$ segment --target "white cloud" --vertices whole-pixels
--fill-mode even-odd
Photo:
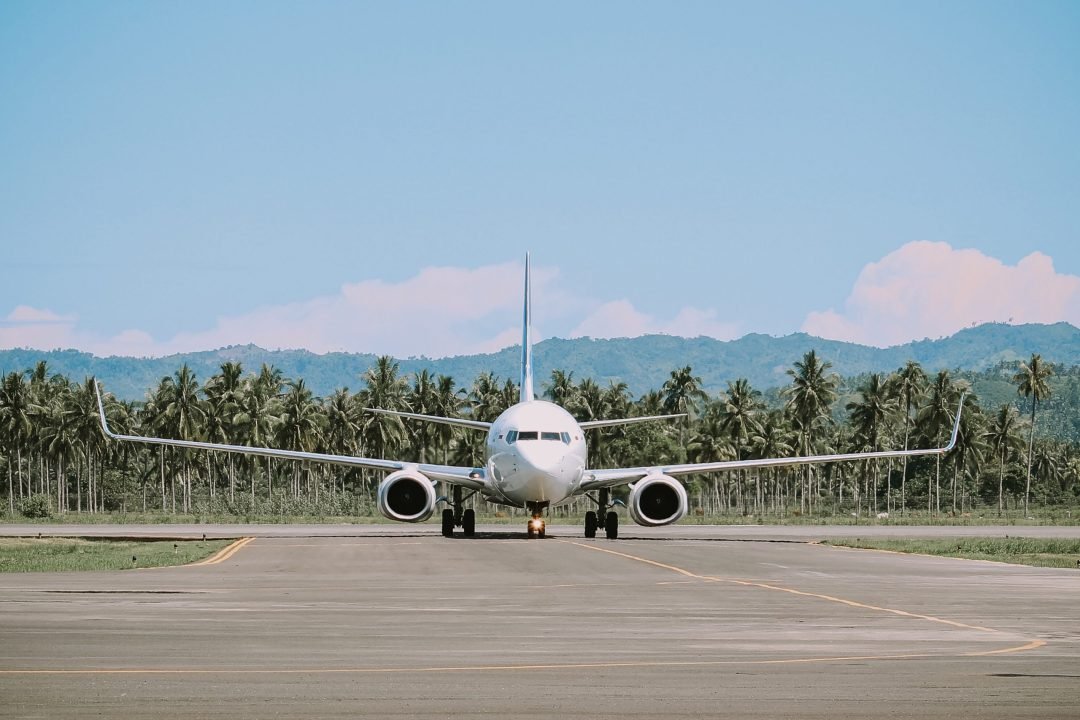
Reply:
[[[662,321],[639,311],[626,299],[604,303],[591,312],[570,332],[570,337],[614,338],[619,337],[634,337],[646,334],[665,334],[687,337],[707,336],[723,340],[736,338],[738,329],[735,324],[717,321],[715,310],[703,310],[693,307],[686,307],[680,310],[672,320]]]
[[[343,285],[338,293],[289,304],[259,308],[247,313],[219,317],[209,328],[160,340],[143,330],[132,328],[106,338],[83,330],[77,316],[62,316],[49,310],[19,306],[0,325],[0,347],[75,348],[101,355],[157,356],[252,343],[268,348],[303,348],[320,353],[335,351],[386,353],[400,357],[424,355],[434,357],[496,351],[520,343],[521,279],[523,268],[518,262],[475,268],[433,267],[400,282],[375,280]],[[662,333],[692,337],[704,335],[725,339],[735,336],[736,326],[717,320],[716,312],[687,306],[670,319],[659,319],[636,310],[628,300],[601,302],[560,286],[556,268],[533,267],[534,333],[541,340],[546,329],[553,335],[607,338]]]
[[[804,331],[817,336],[885,347],[927,337],[946,336],[971,325],[988,322],[1043,323],[1067,321],[1080,326],[1080,277],[1055,272],[1051,258],[1039,252],[1032,253],[1011,266],[973,249],[953,249],[948,243],[919,241],[907,244],[876,262],[868,264],[860,273],[842,311],[831,310],[810,312],[801,327]]]

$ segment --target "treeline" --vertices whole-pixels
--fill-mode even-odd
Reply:
[[[957,449],[944,458],[848,463],[803,468],[719,473],[688,478],[694,513],[701,515],[901,515],[914,509],[933,514],[1028,512],[1029,505],[1074,505],[1080,495],[1080,445],[1042,434],[1040,412],[1055,399],[1053,380],[1080,373],[1046,364],[1040,356],[990,371],[990,379],[1007,377],[1011,398],[988,406],[971,390],[972,380],[947,371],[928,374],[913,360],[889,374],[872,373],[843,381],[813,350],[788,370],[789,384],[764,394],[744,379],[731,381],[724,392],[709,396],[689,366],[673,370],[661,388],[633,399],[624,383],[600,383],[556,369],[543,385],[543,396],[562,405],[580,420],[687,412],[688,420],[636,424],[589,431],[589,464],[597,468],[937,446],[947,442],[961,394],[967,392]],[[76,383],[40,362],[32,369],[0,376],[0,465],[7,473],[5,510],[32,516],[71,512],[157,512],[237,515],[371,515],[380,473],[324,465],[106,441],[100,427],[93,377]],[[237,362],[226,362],[202,384],[186,364],[151,388],[142,403],[106,399],[110,427],[121,433],[459,465],[478,465],[483,459],[484,433],[366,412],[368,407],[491,421],[518,399],[517,384],[486,372],[466,386],[424,370],[406,375],[392,358],[382,356],[362,377],[358,392],[343,388],[317,398],[302,379],[287,378],[271,365],[250,374]],[[1077,403],[1064,416],[1077,417]]]

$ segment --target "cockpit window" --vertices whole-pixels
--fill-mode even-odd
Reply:
[[[527,431],[511,430],[506,433],[506,443],[512,444],[519,440],[533,440],[560,441],[568,445],[570,444],[570,434],[566,432],[552,431]]]

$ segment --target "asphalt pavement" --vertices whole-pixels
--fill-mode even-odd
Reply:
[[[684,718],[743,717],[852,718],[1080,718],[1080,572],[833,548],[803,541],[828,529],[679,526],[647,530],[629,527],[621,540],[583,540],[575,527],[550,525],[548,539],[530,541],[514,526],[483,526],[475,539],[443,539],[432,526],[135,526],[156,535],[254,537],[218,563],[156,570],[0,575],[0,718],[202,718],[433,717]]]

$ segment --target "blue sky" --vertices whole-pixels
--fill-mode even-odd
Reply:
[[[1080,4],[1073,2],[487,3],[7,2],[0,14],[0,347],[75,347],[101,354],[153,355],[233,344],[438,356],[488,350],[516,341],[522,260],[528,249],[537,268],[536,326],[540,336],[617,336],[654,332],[721,337],[800,331],[882,345],[947,334],[977,321],[1080,322]]]

